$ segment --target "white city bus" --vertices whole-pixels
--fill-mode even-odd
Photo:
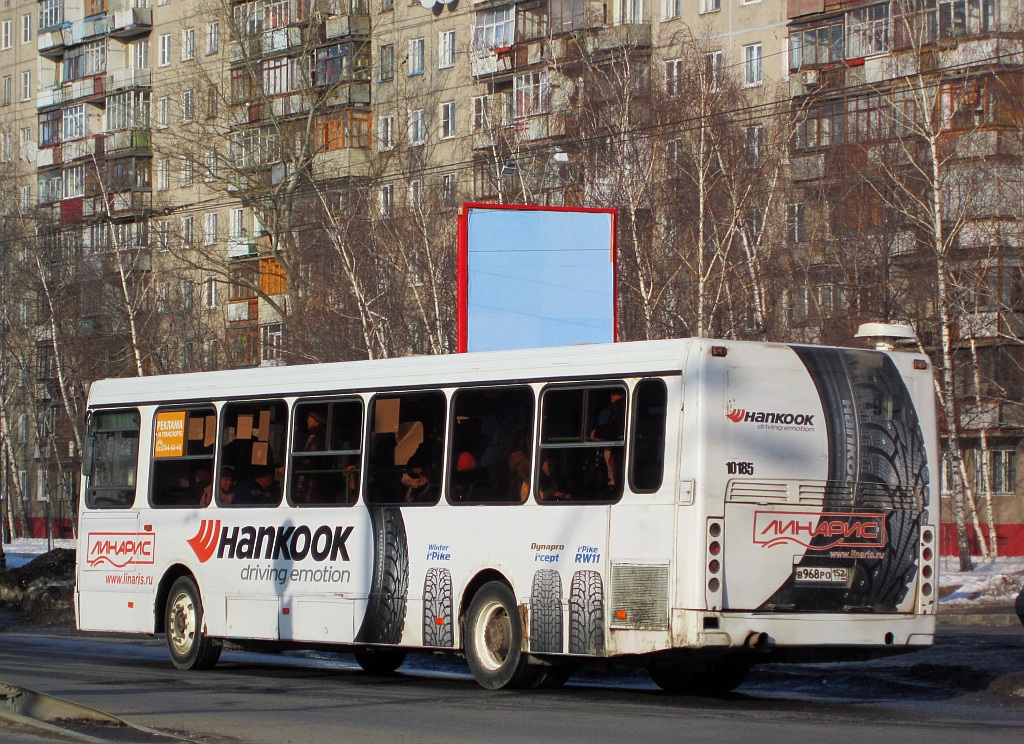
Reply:
[[[646,666],[657,684],[671,691],[725,691],[739,684],[754,663],[861,658],[927,645],[934,639],[938,506],[930,502],[938,459],[931,365],[921,354],[690,339],[259,369],[99,381],[91,387],[77,569],[76,612],[79,629],[165,634],[173,663],[183,669],[212,668],[226,642],[241,648],[335,647],[353,652],[367,670],[391,671],[413,650],[464,652],[476,681],[488,688],[556,685],[580,665],[620,661]]]

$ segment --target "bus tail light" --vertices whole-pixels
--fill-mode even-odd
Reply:
[[[921,530],[920,559],[920,589],[922,609],[934,603],[936,570],[935,565],[935,535],[932,527],[926,526]]]
[[[707,528],[706,555],[705,560],[707,581],[706,586],[706,605],[708,610],[717,611],[722,609],[722,581],[721,576],[723,565],[723,521],[717,518],[708,520]]]

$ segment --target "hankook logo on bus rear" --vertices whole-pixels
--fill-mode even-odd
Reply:
[[[130,565],[154,564],[155,535],[151,533],[101,532],[102,533],[88,533],[87,546],[88,553],[87,562],[90,567],[109,566],[116,568],[124,568]]]
[[[786,543],[795,543],[809,550],[822,551],[840,546],[847,547],[884,547],[886,543],[885,516],[881,514],[855,513],[824,513],[765,511],[755,511],[753,543],[769,548]]]

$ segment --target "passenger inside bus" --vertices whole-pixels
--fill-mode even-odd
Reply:
[[[543,458],[541,465],[541,470],[538,480],[538,489],[542,500],[571,500],[570,488],[563,472],[563,466],[556,457],[550,455]]]

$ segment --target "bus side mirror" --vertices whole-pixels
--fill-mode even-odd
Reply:
[[[92,435],[86,437],[83,460],[82,461],[82,473],[84,477],[90,477],[94,474],[95,456],[95,447],[96,437]]]

